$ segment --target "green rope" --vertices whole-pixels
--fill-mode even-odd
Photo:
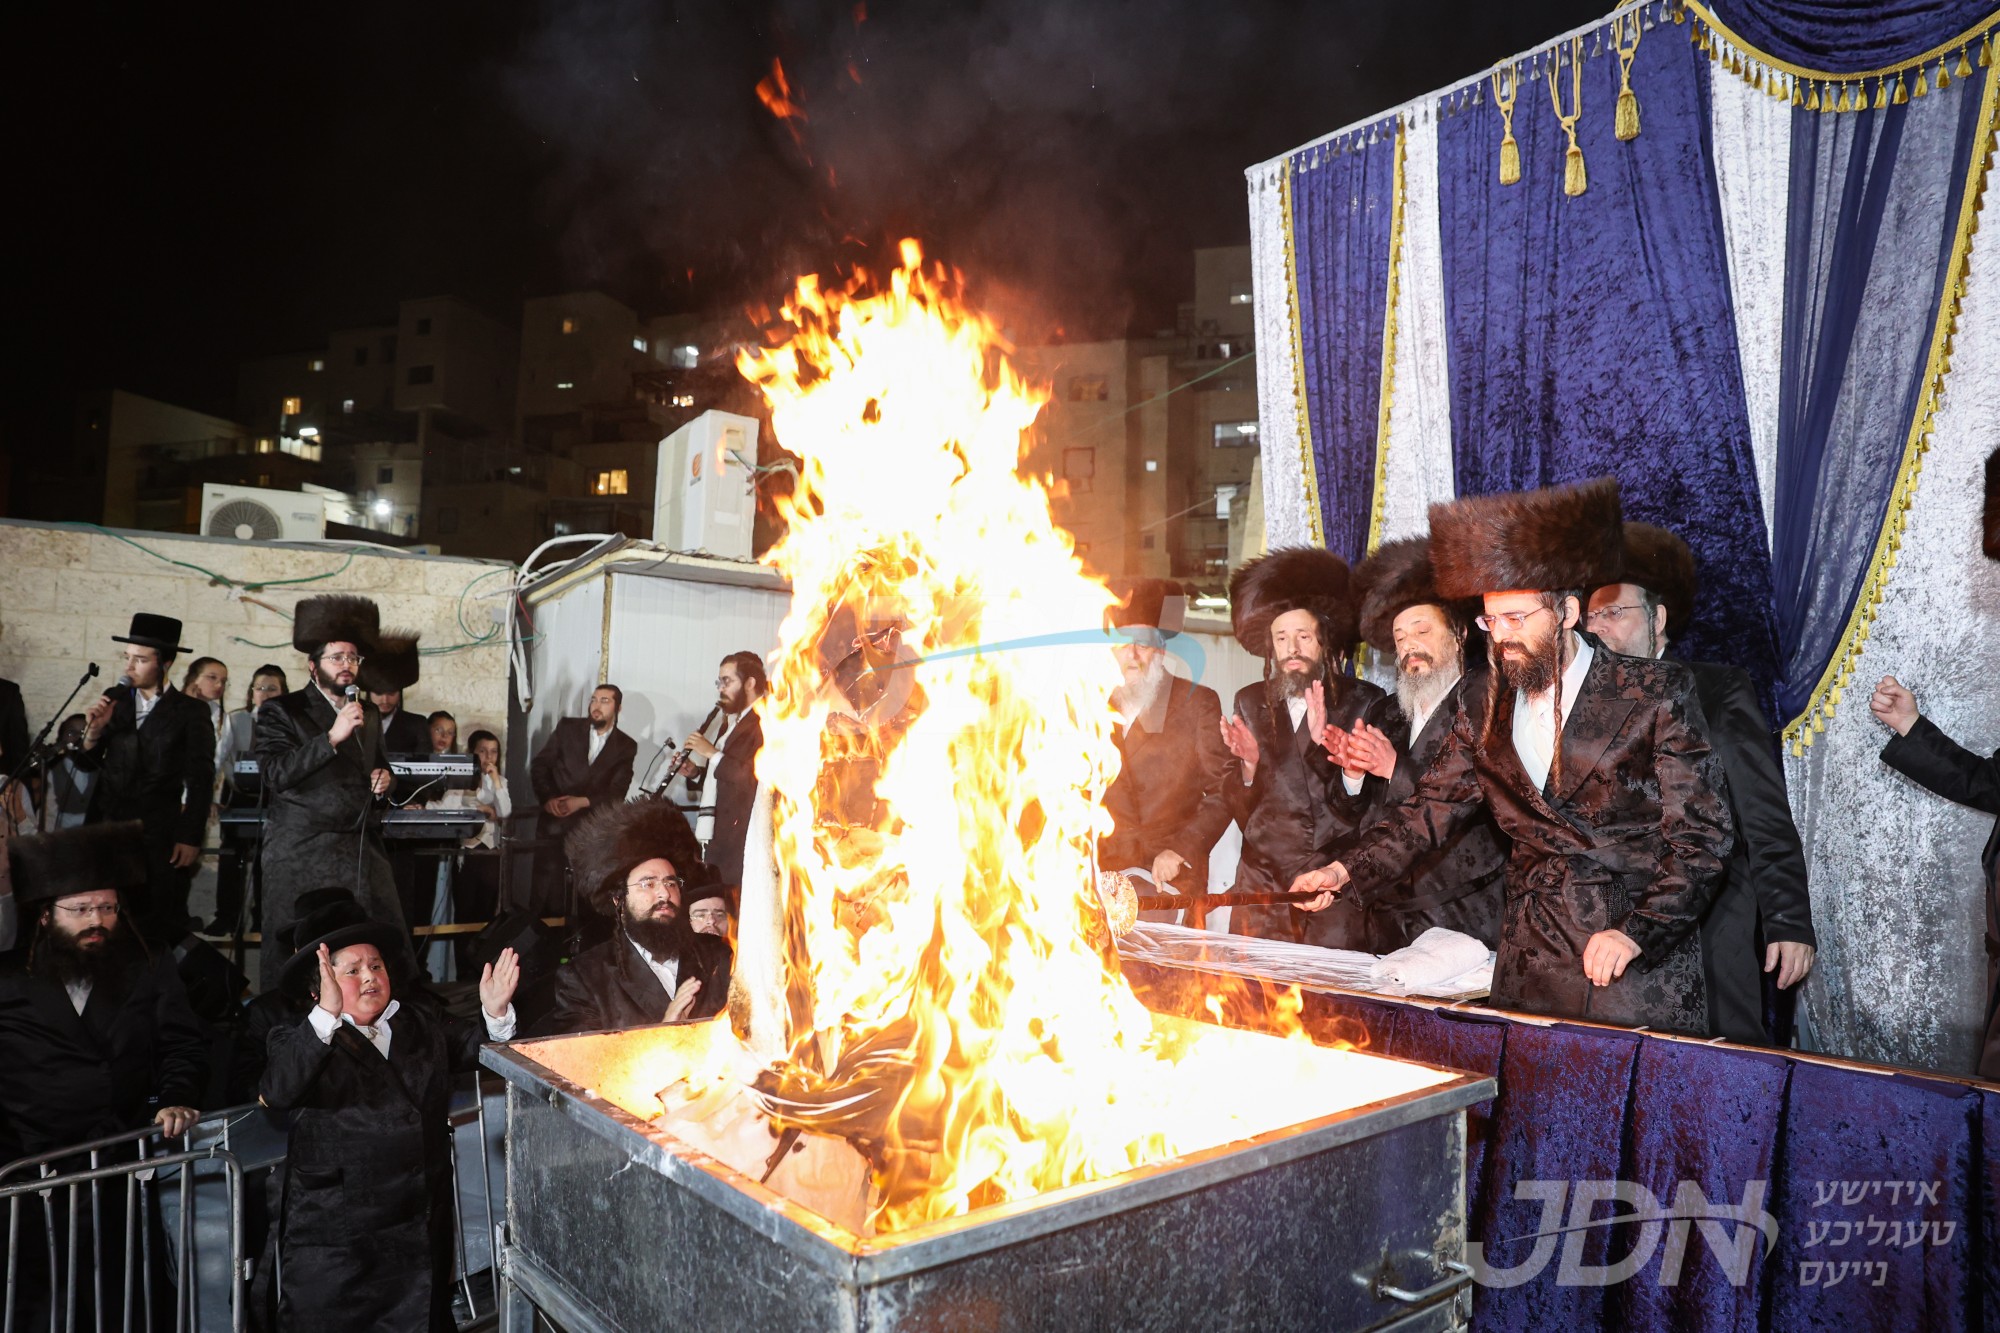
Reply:
[[[364,548],[357,546],[345,548],[346,557],[338,568],[323,573],[293,578],[240,583],[230,577],[202,566],[165,555],[138,542],[113,529],[89,522],[68,522],[58,526],[90,531],[108,536],[167,564],[203,574],[215,584],[248,592],[260,591],[267,588],[316,582],[336,577],[350,567],[355,557]]]

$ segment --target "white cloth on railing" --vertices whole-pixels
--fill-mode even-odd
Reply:
[[[1394,993],[1432,992],[1442,989],[1456,991],[1481,988],[1459,984],[1462,979],[1483,968],[1485,985],[1490,987],[1492,952],[1474,937],[1442,927],[1429,927],[1409,945],[1380,957],[1371,968],[1371,979],[1377,988]]]
[[[1406,986],[1377,975],[1383,959],[1369,953],[1242,936],[1141,920],[1117,942],[1121,956],[1162,965],[1276,982],[1403,995],[1424,995],[1453,998],[1483,994],[1491,988],[1493,954],[1471,937],[1460,936],[1478,949],[1477,963],[1432,985],[1414,980]]]

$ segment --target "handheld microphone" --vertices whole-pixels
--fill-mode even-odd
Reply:
[[[115,684],[104,691],[106,697],[118,698],[131,695],[133,688],[133,682],[129,673],[121,673]]]
[[[344,688],[344,697],[347,703],[353,703],[357,701],[359,694],[358,686],[351,683]]]

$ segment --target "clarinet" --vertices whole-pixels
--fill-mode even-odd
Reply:
[[[692,748],[690,742],[684,745],[676,755],[654,790],[654,796],[658,797],[687,764]],[[695,734],[705,734],[707,728],[723,710],[723,705],[719,700],[697,729]],[[691,774],[689,778],[689,792],[694,804],[699,804],[700,777]]]

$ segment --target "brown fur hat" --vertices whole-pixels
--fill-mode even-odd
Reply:
[[[1309,610],[1319,619],[1324,648],[1330,661],[1334,653],[1347,651],[1358,639],[1358,624],[1347,563],[1326,549],[1306,547],[1282,548],[1240,566],[1231,576],[1229,588],[1233,634],[1242,646],[1256,657],[1271,657],[1271,624],[1278,616],[1293,610]]]
[[[591,809],[565,839],[565,849],[572,865],[580,894],[599,912],[612,916],[626,877],[635,866],[657,857],[671,861],[677,874],[690,883],[700,877],[699,849],[686,817],[671,804],[663,801],[644,800]]]
[[[1360,636],[1379,652],[1394,657],[1393,623],[1402,611],[1416,605],[1437,605],[1456,630],[1465,630],[1479,610],[1469,599],[1448,600],[1438,592],[1430,555],[1429,538],[1410,538],[1384,544],[1354,571],[1355,594],[1359,602]]]
[[[420,676],[418,644],[422,635],[418,632],[391,629],[382,631],[372,651],[368,653],[357,673],[356,682],[362,691],[370,693],[385,693],[407,689],[419,682]]]
[[[1188,598],[1186,588],[1178,582],[1155,578],[1114,579],[1108,587],[1120,603],[1106,609],[1105,628],[1143,627],[1153,628],[1168,636],[1180,633],[1184,627]]]
[[[1618,481],[1608,477],[1574,485],[1527,492],[1464,498],[1430,506],[1431,556],[1439,593],[1453,599],[1480,597],[1487,592],[1588,590],[1620,580],[1624,551]]]
[[[1675,533],[1650,523],[1627,520],[1624,528],[1624,559],[1622,583],[1630,583],[1646,589],[1663,603],[1667,611],[1665,633],[1669,639],[1679,639],[1692,615],[1698,582],[1694,559],[1688,544]]]
[[[328,642],[351,642],[365,656],[373,651],[380,636],[380,609],[371,598],[344,594],[327,594],[304,599],[295,606],[292,637],[294,648],[309,656],[314,655]]]
[[[7,839],[8,872],[16,901],[22,907],[85,892],[136,888],[147,882],[147,856],[140,821],[91,824],[46,834]]]
[[[1983,519],[1983,550],[1989,559],[2000,560],[2000,447],[1986,459]]]

